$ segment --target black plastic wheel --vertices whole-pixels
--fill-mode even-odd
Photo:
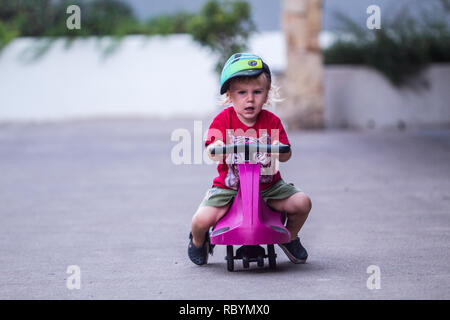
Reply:
[[[257,259],[257,266],[260,267],[264,267],[264,257],[260,256],[258,256]]]
[[[227,270],[230,271],[234,271],[233,246],[231,245],[227,245],[227,254],[226,258],[227,262]]]
[[[249,260],[248,258],[244,256],[242,259],[243,263],[243,267],[245,268],[249,268]]]
[[[276,256],[274,246],[273,244],[267,246],[268,250],[268,254],[269,266],[270,269],[275,269],[276,267]]]

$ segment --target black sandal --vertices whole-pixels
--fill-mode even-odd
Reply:
[[[213,251],[214,245],[211,245],[210,242],[209,232],[208,231],[205,235],[205,240],[204,244],[200,247],[195,246],[193,243],[192,239],[193,237],[191,232],[189,236],[190,241],[188,247],[188,255],[190,259],[194,264],[201,265],[206,264],[208,260],[209,254],[213,255]]]

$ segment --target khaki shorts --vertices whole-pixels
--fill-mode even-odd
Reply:
[[[224,189],[215,186],[208,190],[200,206],[208,206],[219,207],[223,206],[227,204],[235,198],[237,191],[229,189]],[[268,189],[260,191],[260,194],[265,202],[272,199],[285,199],[298,192],[301,192],[301,190],[297,188],[291,183],[287,184],[281,179]]]

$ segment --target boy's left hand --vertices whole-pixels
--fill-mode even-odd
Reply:
[[[291,156],[291,151],[287,152],[289,153],[273,153],[272,155],[276,157],[281,162],[285,162],[289,160]],[[280,144],[279,140],[274,140],[272,143],[272,145],[280,145]]]

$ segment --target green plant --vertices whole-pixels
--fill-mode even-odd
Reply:
[[[324,60],[326,64],[358,64],[371,66],[383,74],[397,87],[416,84],[424,69],[432,62],[450,62],[450,31],[444,14],[440,16],[423,11],[421,19],[413,18],[406,10],[402,10],[400,14],[390,19],[385,18],[382,24],[382,28],[378,30],[369,30],[341,14],[337,15],[343,26],[340,31],[337,41],[330,47],[324,51]]]
[[[194,14],[183,12],[179,12],[174,14],[168,15],[161,15],[153,18],[147,21],[146,25],[146,34],[158,34],[163,35],[174,34],[187,33],[188,31],[187,25],[188,25],[190,20],[194,17]]]
[[[18,34],[16,30],[12,30],[8,28],[8,25],[3,24],[0,20],[0,50],[2,49],[15,38]]]
[[[188,24],[188,30],[196,41],[209,48],[219,56],[219,60],[216,65],[216,71],[220,73],[225,62],[233,53],[247,51],[247,39],[255,29],[255,25],[251,19],[251,7],[246,1],[222,1],[210,0],[204,5],[199,14],[193,17]]]
[[[191,33],[194,40],[209,48],[220,56],[215,68],[219,73],[227,58],[235,52],[245,51],[248,37],[256,29],[251,19],[251,8],[247,2],[239,0],[209,0],[203,6],[199,14],[180,12],[174,14],[157,16],[145,22],[138,21],[127,4],[119,0],[16,0],[0,0],[0,50],[17,36],[48,37],[35,51],[41,56],[49,49],[53,40],[59,37],[66,37],[68,47],[74,39],[91,35],[100,36],[112,36],[112,45],[108,47],[108,52],[112,52],[119,45],[121,37],[131,34],[153,35],[157,34],[166,35],[176,33]],[[81,10],[82,18],[81,29],[69,30],[66,25],[67,14],[65,9],[72,4],[78,5]]]

